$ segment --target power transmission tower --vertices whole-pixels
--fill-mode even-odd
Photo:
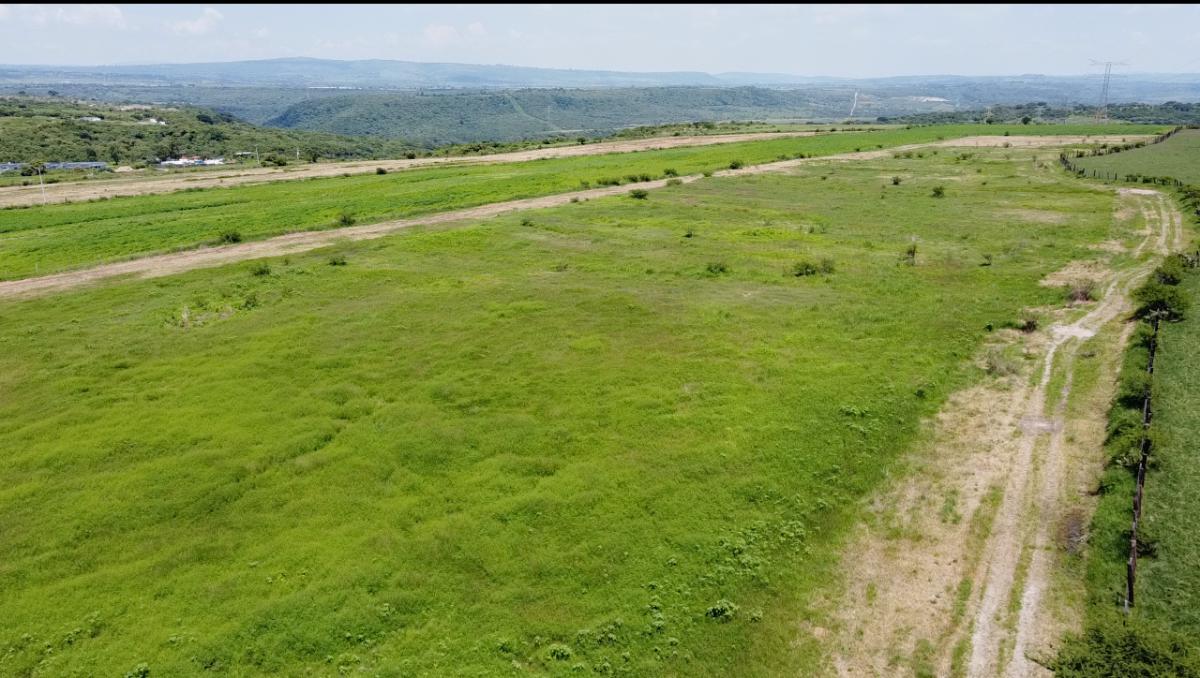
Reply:
[[[1126,62],[1118,62],[1108,61],[1102,62],[1095,60],[1091,60],[1091,64],[1096,66],[1103,65],[1105,68],[1099,107],[1095,117],[1097,122],[1107,120],[1107,109],[1112,68],[1115,65],[1119,66],[1128,65]]]

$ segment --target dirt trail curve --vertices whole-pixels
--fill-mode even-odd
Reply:
[[[936,422],[928,468],[906,479],[876,502],[897,512],[884,518],[885,529],[903,537],[874,534],[866,527],[847,551],[847,591],[838,615],[843,634],[834,662],[840,676],[893,676],[899,656],[939,675],[962,674],[974,678],[1049,676],[1036,659],[1050,653],[1064,624],[1051,594],[1056,554],[1065,541],[1077,540],[1088,519],[1072,501],[1094,480],[1094,468],[1104,431],[1103,411],[1111,395],[1115,366],[1086,393],[1086,419],[1070,420],[1065,415],[1074,384],[1079,345],[1130,311],[1129,295],[1169,250],[1184,245],[1183,217],[1165,195],[1153,190],[1121,189],[1121,200],[1135,203],[1146,219],[1147,231],[1137,250],[1150,249],[1154,255],[1138,265],[1106,273],[1101,300],[1077,321],[1053,324],[1033,349],[1040,354],[1034,383],[982,384],[952,397]],[[1115,363],[1129,330],[1123,330],[1110,359]]]
[[[201,173],[168,177],[145,177],[60,183],[45,186],[45,202],[52,203],[83,201],[97,198],[168,193],[191,188],[212,188],[354,174],[370,173],[381,167],[390,171],[450,164],[491,164],[641,151],[815,135],[815,131],[665,137],[535,149],[531,150],[487,155],[339,162],[280,168],[229,168],[225,170],[208,170]],[[0,208],[16,206],[35,206],[43,203],[41,186],[0,187]]]
[[[511,211],[537,209],[564,205],[573,201],[623,194],[634,188],[661,188],[670,180],[664,179],[491,204],[393,221],[329,230],[291,233],[263,240],[223,246],[199,248],[100,265],[90,268],[36,277],[0,282],[0,298],[27,297],[64,290],[113,277],[131,275],[145,278],[160,277],[199,268],[211,267],[244,260],[298,253],[326,246],[340,240],[361,240],[378,238],[409,227],[485,218]],[[1046,137],[973,137],[897,147],[889,149],[784,161],[715,172],[714,176],[738,176],[780,171],[817,162],[872,159],[886,157],[892,153],[934,146],[1000,146],[1007,143],[1016,146],[1053,146],[1079,142],[1083,137]],[[677,178],[685,184],[701,179],[703,175],[692,175]],[[1094,142],[1103,141],[1107,137],[1089,137]]]

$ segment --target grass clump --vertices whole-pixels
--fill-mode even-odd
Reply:
[[[945,190],[944,186],[938,185],[939,186],[934,186],[931,193],[931,197],[939,199],[945,197]]]
[[[353,213],[347,210],[342,210],[338,215],[335,222],[338,227],[346,227],[354,225],[356,223],[356,219]]]
[[[636,199],[643,200],[647,198],[649,194],[648,190],[642,189],[634,189],[629,192],[629,197]]]
[[[258,277],[271,275],[272,270],[268,262],[262,261],[254,264],[251,268],[252,275]]]
[[[218,242],[222,244],[232,244],[242,242],[243,238],[242,234],[238,231],[234,230],[224,231],[219,235]]]

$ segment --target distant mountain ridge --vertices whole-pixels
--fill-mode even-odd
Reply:
[[[1013,76],[955,76],[939,75],[905,76],[860,79],[779,73],[673,71],[645,72],[561,69],[502,65],[415,62],[392,60],[336,60],[299,57],[208,63],[84,66],[0,65],[0,83],[9,84],[58,82],[75,84],[249,86],[280,87],[355,87],[380,89],[568,87],[709,86],[790,86],[848,84],[853,83],[869,86],[969,81],[994,82],[1036,80],[1073,82],[1097,76],[1049,76],[1032,74]],[[1200,82],[1200,74],[1119,74],[1113,82],[1133,80],[1151,83]]]

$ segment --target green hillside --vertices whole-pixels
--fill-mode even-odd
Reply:
[[[265,124],[279,127],[404,138],[427,145],[476,141],[483,139],[509,139],[608,132],[627,127],[691,121],[748,120],[843,119],[849,111],[851,93],[834,96],[819,90],[775,90],[759,88],[637,88],[591,90],[533,89],[492,92],[420,93],[366,93],[318,98],[294,104]],[[928,106],[899,97],[889,105],[901,109],[928,110]]]
[[[301,159],[394,157],[412,148],[397,140],[355,138],[327,133],[257,127],[209,110],[184,107],[119,106],[67,101],[60,98],[4,97],[0,99],[0,162],[61,161],[103,161],[115,164],[151,163],[181,155],[218,156],[233,157],[236,152],[257,152],[264,157],[275,155],[294,159],[298,149]]]

